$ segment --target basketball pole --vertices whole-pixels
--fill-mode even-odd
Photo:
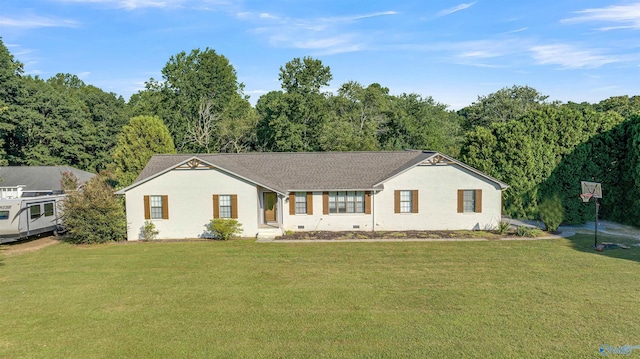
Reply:
[[[595,202],[595,222],[594,241],[594,248],[597,247],[597,239],[598,225],[599,205],[598,198],[595,198],[594,196]]]

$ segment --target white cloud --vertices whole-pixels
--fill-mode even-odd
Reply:
[[[16,16],[8,17],[0,16],[0,27],[34,28],[51,27],[76,27],[79,25],[76,21],[67,19],[51,18],[39,16],[22,16],[24,17]]]
[[[77,74],[77,77],[83,80],[87,78],[91,73],[92,72],[84,71],[86,72],[81,72]]]
[[[377,17],[396,15],[397,11],[382,11],[377,12],[345,16],[305,19],[282,17],[269,13],[250,13],[246,12],[236,13],[236,17],[243,20],[255,22],[261,25],[251,30],[256,34],[266,37],[269,43],[273,46],[313,50],[317,52],[313,55],[324,55],[360,51],[367,48],[366,44],[375,41],[376,33],[360,31],[351,25],[356,22]]]
[[[298,48],[311,49],[323,49],[339,47],[344,46],[350,44],[353,40],[353,36],[349,35],[340,35],[340,36],[312,39],[306,39],[299,41],[294,42],[294,46]]]
[[[439,17],[445,16],[464,10],[472,6],[477,2],[473,2],[471,3],[463,3],[451,8],[445,9],[439,12],[436,16]]]
[[[614,26],[610,26],[599,28],[602,30],[609,30],[625,28],[640,29],[640,2],[638,2],[625,5],[615,5],[599,8],[594,8],[576,11],[577,16],[561,20],[564,23],[572,23],[595,22],[612,23],[621,24]]]
[[[277,20],[280,18],[276,16],[269,13],[260,13],[259,16],[262,19],[268,19]]]
[[[399,13],[395,11],[385,11],[381,12],[378,12],[366,14],[349,16],[324,18],[319,19],[319,21],[324,22],[348,22],[375,17],[392,15],[396,15]]]
[[[558,65],[563,68],[568,69],[591,68],[597,68],[607,64],[619,62],[623,60],[615,56],[601,54],[599,49],[581,49],[571,45],[563,44],[556,44],[554,45],[546,45],[534,46],[530,48],[534,58],[539,64],[546,65]]]
[[[158,8],[172,8],[181,7],[185,0],[57,0],[61,2],[82,3],[103,4],[108,6],[130,10],[141,8],[147,8],[151,7]]]
[[[448,47],[457,53],[457,57],[462,58],[493,58],[500,57],[516,53],[523,50],[523,46],[526,41],[509,37],[510,38],[488,40],[470,41],[450,44]]]
[[[525,31],[529,28],[525,27],[522,27],[524,28],[521,28],[505,32],[504,34],[511,34],[520,32]]]

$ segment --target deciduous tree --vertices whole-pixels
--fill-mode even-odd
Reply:
[[[171,57],[162,70],[163,81],[159,82],[152,79],[146,84],[146,89],[131,97],[130,106],[135,115],[154,115],[162,118],[170,132],[179,151],[200,152],[233,150],[244,150],[251,145],[243,142],[243,138],[253,138],[251,134],[240,136],[234,131],[232,137],[238,141],[232,146],[228,147],[219,145],[225,140],[220,138],[218,130],[209,133],[209,139],[204,139],[201,132],[198,141],[194,137],[194,130],[202,127],[200,107],[205,105],[216,124],[224,123],[224,128],[230,128],[229,123],[242,122],[241,128],[245,129],[248,124],[255,123],[250,104],[243,93],[244,85],[237,80],[236,71],[225,56],[217,54],[215,50],[207,48],[205,50],[195,49],[188,54],[184,51]],[[249,128],[248,132],[255,131],[254,128]],[[205,141],[208,145],[203,147]]]

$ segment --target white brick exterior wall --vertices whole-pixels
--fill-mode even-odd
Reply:
[[[174,169],[134,188],[130,189],[126,192],[127,236],[128,240],[140,240],[140,230],[144,224],[144,195],[168,195],[168,201],[169,219],[151,219],[159,233],[157,238],[165,239],[202,237],[207,232],[205,227],[213,217],[213,194],[236,194],[238,198],[238,220],[243,226],[243,236],[255,236],[257,232],[258,220],[258,191],[256,185],[239,178],[233,177],[217,169]]]
[[[397,230],[435,230],[488,229],[495,228],[501,219],[501,191],[498,185],[484,178],[455,165],[428,165],[415,167],[385,182],[383,190],[372,195],[372,214],[335,214],[323,215],[322,192],[313,192],[313,215],[290,215],[288,209],[288,198],[284,204],[283,229],[292,231],[327,230],[339,231],[346,230],[384,231]],[[482,189],[482,213],[457,213],[457,193],[458,189]],[[394,190],[418,190],[419,213],[394,213]],[[298,226],[305,226],[300,230]],[[354,225],[360,228],[355,230]]]
[[[372,193],[371,202],[372,214],[323,214],[323,200],[321,191],[313,192],[313,214],[290,215],[288,197],[278,199],[278,219],[284,230],[299,231],[323,230],[328,231],[359,230],[365,231],[490,229],[496,227],[501,218],[501,190],[498,184],[456,165],[427,165],[414,167],[399,175],[384,182],[382,191]],[[126,191],[126,205],[128,232],[128,240],[138,240],[144,221],[144,195],[168,195],[169,219],[151,219],[159,233],[158,238],[194,238],[206,235],[206,226],[213,217],[213,194],[236,194],[238,198],[238,220],[243,226],[243,236],[255,236],[259,226],[264,220],[262,205],[262,196],[265,189],[255,184],[216,169],[175,169]],[[482,190],[482,213],[457,213],[457,193],[459,189]],[[418,190],[419,213],[394,213],[394,190]]]

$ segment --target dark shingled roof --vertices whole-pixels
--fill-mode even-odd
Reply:
[[[202,154],[154,155],[133,184],[144,181],[195,157],[214,166],[281,193],[298,190],[362,190],[378,188],[377,184],[392,176],[405,170],[436,154],[436,152],[408,151],[398,151],[394,152],[314,152],[282,153],[272,152],[233,154]]]
[[[199,159],[213,166],[280,193],[287,193],[293,191],[362,190],[382,189],[382,182],[436,155],[441,156],[466,169],[497,183],[504,189],[507,185],[453,159],[432,151],[391,151],[389,152],[308,152],[286,153],[271,152],[230,154],[188,154],[154,155],[132,185],[117,192],[122,194],[129,189],[147,181],[194,158]]]
[[[12,187],[24,185],[24,190],[28,191],[39,190],[52,190],[57,191],[61,190],[61,185],[62,173],[67,172],[73,173],[83,184],[96,175],[73,167],[67,166],[6,166],[0,168],[0,187]]]

